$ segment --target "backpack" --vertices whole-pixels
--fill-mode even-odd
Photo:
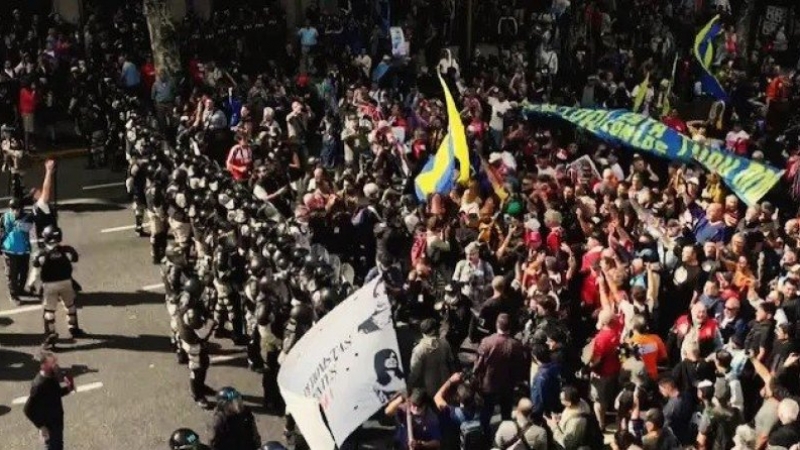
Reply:
[[[424,257],[426,256],[427,250],[427,234],[424,232],[417,232],[414,237],[411,249],[410,256],[412,268]]]
[[[460,450],[487,450],[487,440],[480,421],[480,416],[477,412],[473,413],[471,417],[468,417],[463,410],[459,410],[458,418],[462,419],[459,427],[460,443]]]

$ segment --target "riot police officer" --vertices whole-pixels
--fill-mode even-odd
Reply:
[[[219,325],[217,332],[217,337],[221,337],[228,333],[224,326],[229,323],[231,328],[230,333],[233,342],[238,345],[246,343],[243,333],[243,327],[241,309],[240,287],[243,283],[243,262],[236,245],[236,236],[231,232],[225,232],[218,240],[213,259],[214,286],[217,294],[217,301],[214,316]]]
[[[181,320],[179,312],[179,304],[181,292],[186,282],[194,277],[193,270],[184,253],[177,244],[167,248],[166,257],[162,265],[162,278],[164,282],[165,290],[165,297],[167,310],[170,316],[170,327],[172,331],[171,340],[176,352],[177,359],[179,364],[186,364],[188,361],[188,357],[180,342],[178,321]]]
[[[179,301],[179,308],[178,333],[180,338],[181,346],[188,356],[190,373],[190,391],[195,402],[204,409],[208,409],[210,405],[206,397],[211,390],[204,384],[210,362],[208,353],[207,342],[215,325],[213,319],[209,318],[207,310],[202,298],[203,286],[198,278],[189,278],[184,285]]]
[[[191,243],[192,232],[190,219],[188,214],[190,206],[190,200],[187,181],[189,176],[186,171],[180,168],[174,170],[171,179],[171,183],[167,186],[166,195],[168,222],[170,230],[177,244],[187,252]]]
[[[231,387],[223,387],[217,395],[217,405],[214,415],[212,427],[212,435],[209,441],[212,450],[232,450],[255,449],[260,447],[261,439],[256,426],[253,414],[244,404],[241,394],[235,389]]]
[[[171,435],[169,441],[169,450],[209,450],[209,447],[201,443],[199,435],[191,429],[185,428],[181,428],[174,431]]]
[[[150,233],[151,253],[152,259],[154,264],[159,264],[165,255],[167,243],[167,221],[166,206],[164,194],[165,184],[164,175],[160,170],[149,177],[145,191],[146,209]]]
[[[72,264],[78,261],[78,254],[73,247],[60,244],[62,240],[62,231],[57,227],[52,225],[45,228],[42,234],[45,242],[45,248],[36,258],[32,264],[40,269],[40,274],[43,290],[44,305],[43,314],[44,329],[46,338],[44,346],[50,349],[54,347],[58,337],[55,327],[55,312],[59,299],[67,310],[67,319],[70,335],[75,338],[86,334],[78,327],[77,308],[74,302],[76,296],[72,282]]]
[[[135,231],[141,238],[146,235],[143,228],[144,216],[146,210],[147,202],[146,196],[148,164],[149,161],[145,153],[143,148],[141,152],[132,155],[128,170],[128,176],[126,180],[126,187],[133,202],[133,206],[135,222]]]

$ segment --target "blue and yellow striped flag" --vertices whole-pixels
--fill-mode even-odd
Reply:
[[[465,129],[452,96],[444,80],[439,76],[440,83],[444,91],[447,108],[448,122],[448,132],[433,158],[429,158],[425,166],[415,180],[415,187],[417,198],[421,201],[426,201],[427,197],[434,193],[449,193],[455,182],[464,183],[470,179],[470,161]],[[456,159],[459,163],[458,179],[455,181]]]
[[[717,15],[703,27],[697,35],[694,44],[694,54],[702,69],[701,82],[703,91],[720,100],[727,101],[728,97],[722,86],[710,70],[716,51],[714,41],[719,34],[723,31],[719,15]]]

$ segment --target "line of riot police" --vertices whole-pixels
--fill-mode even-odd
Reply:
[[[353,269],[319,245],[309,246],[308,227],[291,218],[283,218],[271,204],[255,198],[246,184],[237,183],[212,160],[200,152],[202,135],[185,134],[173,148],[151,127],[145,115],[129,114],[126,129],[128,173],[126,185],[132,199],[136,232],[141,236],[149,236],[153,264],[161,264],[173,344],[178,362],[190,366],[190,394],[202,408],[209,406],[206,396],[214,392],[204,383],[209,365],[208,339],[231,339],[234,345],[246,347],[248,365],[251,370],[261,373],[265,408],[277,414],[284,414],[284,404],[277,387],[277,373],[284,356],[312,325],[352,292]]]

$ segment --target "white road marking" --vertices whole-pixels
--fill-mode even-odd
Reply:
[[[164,288],[164,284],[162,283],[157,283],[159,284],[148,285],[140,288],[140,291],[156,291],[160,290]]]
[[[122,226],[103,229],[99,232],[104,233],[109,233],[128,230],[131,230],[135,228],[135,225],[125,225],[127,226]]]
[[[93,185],[85,186],[81,189],[86,190],[96,190],[115,187],[124,186],[125,186],[125,182],[112,182],[114,183],[109,183]]]
[[[230,361],[241,357],[244,354],[234,354],[230,355],[219,355],[210,357],[209,360],[211,364],[218,363],[220,363]]]
[[[42,307],[41,303],[37,305],[33,305],[25,306],[9,310],[0,311],[0,316],[9,316],[28,312],[40,310]]]
[[[104,229],[99,232],[103,233],[109,233],[130,230],[135,229],[135,225],[124,225],[126,226],[121,226]],[[149,224],[144,222],[143,227],[145,229],[149,229]]]
[[[91,383],[77,386],[75,392],[80,393],[98,389],[103,387],[103,382],[95,382]],[[12,400],[12,404],[15,405],[24,404],[27,400],[29,396],[23,396]]]

